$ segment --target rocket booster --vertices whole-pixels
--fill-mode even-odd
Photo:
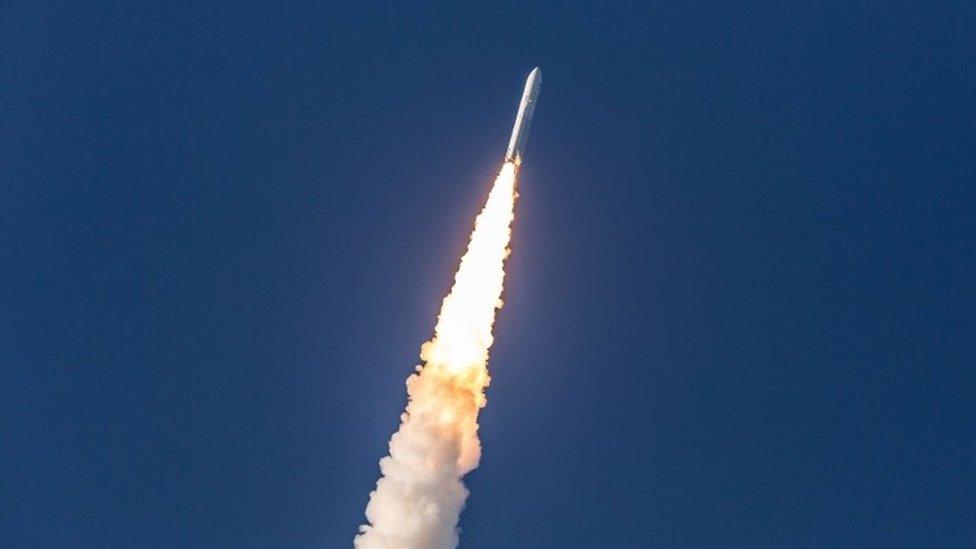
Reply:
[[[521,163],[533,114],[536,105],[541,84],[541,71],[537,66],[529,75],[526,82],[505,157],[505,162],[512,162],[518,167]]]

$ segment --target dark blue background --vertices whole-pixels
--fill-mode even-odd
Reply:
[[[473,494],[462,519],[462,547],[972,547],[976,542],[976,398],[974,318],[976,11],[968,2],[825,2],[596,4],[343,8],[326,2],[248,3],[19,2],[2,9],[0,28],[0,546],[12,547],[349,547],[405,399],[403,382],[416,361],[505,146],[525,74],[539,64],[545,79],[527,156],[503,312],[498,323],[488,407],[482,415],[483,463],[467,480]]]

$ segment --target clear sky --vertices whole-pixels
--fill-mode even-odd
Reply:
[[[174,548],[178,547],[349,548],[405,400],[404,382],[430,332],[474,218],[499,167],[525,76],[537,64],[544,79],[524,167],[504,307],[497,323],[488,406],[482,414],[483,466],[467,478],[472,494],[461,522],[463,548],[958,547],[976,546],[976,327],[975,323],[976,11],[968,2],[710,2],[665,2],[580,6],[506,3],[477,7],[341,7],[328,2],[8,2],[0,22],[0,547]]]

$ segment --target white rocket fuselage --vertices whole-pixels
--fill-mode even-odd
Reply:
[[[537,66],[529,75],[527,79],[506,154],[505,162],[513,162],[518,167],[521,163],[533,113],[536,105],[541,84],[541,71]]]

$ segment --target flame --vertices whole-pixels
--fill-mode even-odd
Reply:
[[[449,295],[443,300],[433,338],[421,346],[420,357],[425,364],[406,380],[409,399],[399,430],[390,439],[390,453],[380,461],[382,475],[371,495],[365,514],[371,525],[362,525],[354,543],[358,549],[428,548],[455,547],[458,542],[456,527],[458,518],[468,493],[461,482],[463,475],[477,467],[481,453],[477,420],[479,410],[487,404],[484,392],[490,381],[487,365],[489,349],[493,342],[492,329],[497,310],[502,306],[501,296],[504,279],[504,262],[508,255],[515,201],[516,165],[508,161],[497,176],[484,208],[478,216],[466,252],[462,258]]]

